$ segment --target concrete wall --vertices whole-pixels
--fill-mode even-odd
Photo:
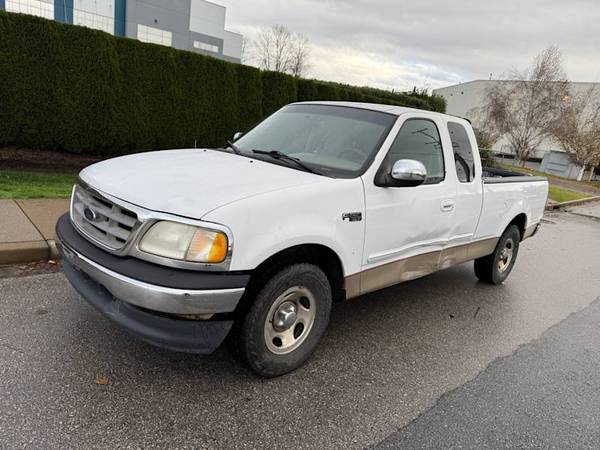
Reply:
[[[189,31],[188,27],[189,7],[189,0],[170,0],[168,9],[164,7],[164,2],[157,0],[144,0],[142,1],[130,0],[127,3],[126,20],[126,36],[134,39],[138,39],[138,25],[143,25],[170,32],[172,36],[172,47],[183,49],[188,49],[189,45]]]
[[[126,36],[133,38],[138,38],[138,24],[170,32],[172,37],[172,46],[179,49],[192,51],[222,58],[237,62],[241,61],[241,46],[242,36],[225,30],[225,21],[226,9],[222,6],[202,0],[172,0],[166,5],[164,1],[156,0],[129,0],[127,4],[126,21]]]
[[[550,151],[544,157],[542,161],[540,170],[545,173],[572,179],[576,179],[579,172],[579,167],[571,161],[569,157],[566,153],[562,152]]]
[[[108,33],[114,34],[115,30],[115,2],[112,0],[73,0],[73,13],[72,24],[85,26],[104,31]]]
[[[4,0],[0,2],[0,8],[10,12],[12,12],[33,15],[43,17],[49,19],[54,19],[54,0]]]
[[[487,81],[481,80],[477,80],[460,84],[434,90],[433,93],[444,97],[447,103],[447,108],[446,113],[462,117],[467,117],[472,114],[484,104],[485,96],[485,90],[489,85]]]
[[[243,35],[229,31],[225,31],[225,39],[223,51],[224,56],[237,61],[241,60],[242,53],[243,47]]]

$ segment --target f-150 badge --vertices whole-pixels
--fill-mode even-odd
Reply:
[[[353,212],[349,213],[343,213],[342,218],[344,220],[348,219],[351,222],[361,221],[362,219],[362,213],[360,212]]]

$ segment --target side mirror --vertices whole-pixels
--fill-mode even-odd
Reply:
[[[381,167],[376,176],[375,181],[375,185],[382,187],[413,187],[418,186],[425,182],[427,175],[427,170],[423,163],[419,161],[407,159],[402,159],[394,162],[391,168],[385,164]]]
[[[236,132],[233,136],[233,140],[235,141],[239,139],[241,136],[242,138],[243,133],[241,132]]]

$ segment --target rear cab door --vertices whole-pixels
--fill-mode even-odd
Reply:
[[[446,129],[449,140],[448,144],[452,150],[454,162],[451,176],[456,177],[456,200],[454,221],[449,240],[448,246],[455,246],[469,243],[474,239],[481,213],[483,202],[483,191],[481,161],[475,136],[471,126],[467,121],[456,118],[447,118],[446,123]]]

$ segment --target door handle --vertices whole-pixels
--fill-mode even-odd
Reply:
[[[442,202],[440,208],[442,212],[449,212],[453,211],[455,205],[455,201],[453,200],[445,200],[443,201]]]

